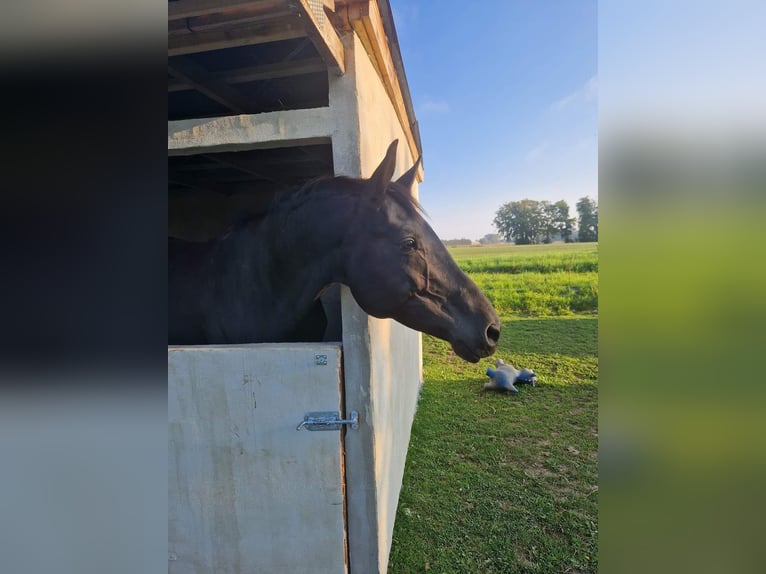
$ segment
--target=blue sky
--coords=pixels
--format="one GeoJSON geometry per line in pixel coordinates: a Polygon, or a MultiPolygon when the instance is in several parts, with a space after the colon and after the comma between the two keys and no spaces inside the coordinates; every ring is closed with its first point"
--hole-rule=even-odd
{"type": "Polygon", "coordinates": [[[766,71],[765,67],[766,47],[766,4],[761,0],[672,0],[644,0],[640,2],[605,0],[599,4],[599,54],[601,106],[600,111],[602,129],[608,132],[616,129],[661,130],[665,132],[685,132],[689,140],[695,142],[710,137],[711,132],[735,132],[756,127],[762,134],[766,120],[766,71]]]}
{"type": "Polygon", "coordinates": [[[425,179],[420,188],[420,198],[438,235],[444,239],[463,237],[477,239],[495,231],[492,222],[496,210],[505,202],[527,198],[556,201],[564,198],[575,215],[575,202],[584,195],[597,198],[597,87],[597,4],[595,0],[496,0],[479,2],[420,0],[391,0],[408,82],[420,129],[424,153],[425,179]]]}

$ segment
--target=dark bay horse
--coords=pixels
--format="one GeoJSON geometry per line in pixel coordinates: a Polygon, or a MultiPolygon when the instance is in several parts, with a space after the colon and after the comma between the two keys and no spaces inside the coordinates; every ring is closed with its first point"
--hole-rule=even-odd
{"type": "Polygon", "coordinates": [[[321,339],[324,313],[317,297],[331,283],[347,284],[361,309],[378,318],[392,318],[409,327],[450,342],[456,354],[473,363],[494,353],[500,333],[500,320],[488,300],[470,278],[461,271],[430,226],[425,221],[411,192],[419,162],[396,181],[392,181],[395,166],[397,141],[393,142],[370,179],[326,178],[310,182],[299,191],[277,202],[261,219],[240,222],[220,238],[202,244],[169,239],[169,344],[228,344],[321,339]]]}

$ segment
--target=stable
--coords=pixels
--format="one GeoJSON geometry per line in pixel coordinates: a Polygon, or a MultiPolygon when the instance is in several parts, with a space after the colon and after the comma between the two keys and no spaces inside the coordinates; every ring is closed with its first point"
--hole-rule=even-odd
{"type": "MultiPolygon", "coordinates": [[[[391,320],[373,318],[362,311],[347,288],[341,287],[337,304],[326,306],[337,326],[337,341],[169,347],[169,572],[289,572],[366,573],[385,572],[421,375],[421,335],[391,320]]],[[[243,213],[258,214],[275,199],[298,189],[306,181],[324,175],[370,176],[392,140],[399,139],[395,177],[402,175],[421,155],[420,140],[388,0],[175,0],[168,5],[168,76],[169,234],[175,237],[202,242],[218,235],[243,213]]]]}

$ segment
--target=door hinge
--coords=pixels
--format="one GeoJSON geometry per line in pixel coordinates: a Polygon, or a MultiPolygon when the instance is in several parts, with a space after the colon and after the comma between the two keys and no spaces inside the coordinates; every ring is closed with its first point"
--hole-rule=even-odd
{"type": "Polygon", "coordinates": [[[350,411],[350,419],[341,419],[338,411],[323,411],[321,412],[310,412],[305,414],[304,418],[296,428],[296,430],[300,430],[304,428],[311,431],[325,431],[340,430],[343,425],[349,425],[353,429],[358,429],[358,415],[357,411],[350,411]]]}

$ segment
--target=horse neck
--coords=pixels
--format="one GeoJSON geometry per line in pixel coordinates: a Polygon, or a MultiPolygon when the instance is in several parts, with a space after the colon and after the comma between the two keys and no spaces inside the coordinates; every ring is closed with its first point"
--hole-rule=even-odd
{"type": "Polygon", "coordinates": [[[345,239],[356,215],[359,199],[359,195],[336,192],[331,189],[321,189],[312,193],[308,193],[281,207],[276,209],[266,223],[270,237],[272,260],[275,267],[281,271],[287,270],[289,275],[301,281],[301,276],[310,273],[317,279],[325,282],[320,287],[329,282],[340,282],[344,280],[346,255],[345,239]]]}
{"type": "Polygon", "coordinates": [[[243,249],[245,253],[239,253],[236,259],[253,261],[252,279],[267,295],[274,304],[274,308],[282,307],[300,312],[300,307],[309,307],[326,284],[345,281],[346,246],[344,240],[353,221],[358,197],[325,190],[307,194],[299,200],[287,201],[277,206],[255,227],[245,227],[239,232],[252,235],[246,241],[241,238],[229,242],[233,249],[243,249]]]}

